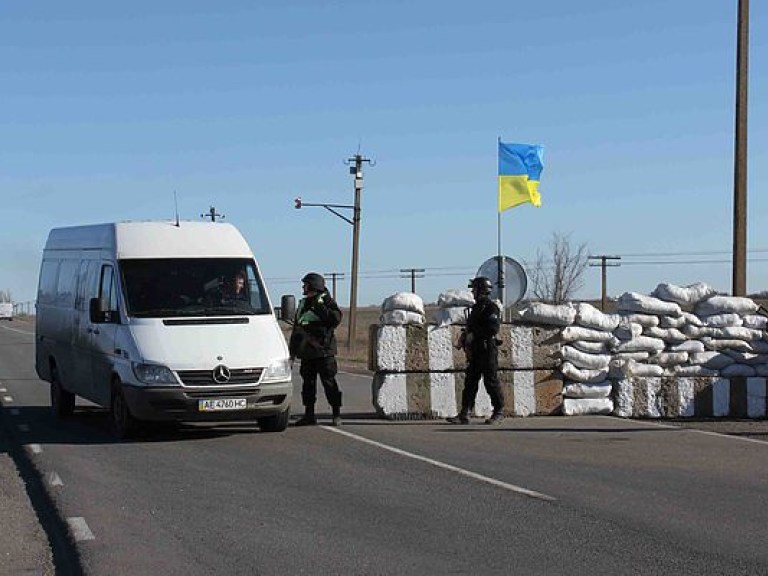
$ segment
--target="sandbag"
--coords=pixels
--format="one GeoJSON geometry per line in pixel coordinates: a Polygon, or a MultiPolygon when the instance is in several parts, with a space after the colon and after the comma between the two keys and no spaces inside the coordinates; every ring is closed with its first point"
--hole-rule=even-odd
{"type": "Polygon", "coordinates": [[[760,315],[748,315],[743,318],[743,326],[749,328],[761,330],[765,330],[768,325],[768,317],[760,315]]]}
{"type": "Polygon", "coordinates": [[[639,336],[639,337],[629,340],[623,342],[616,347],[616,352],[636,352],[640,351],[657,352],[664,350],[665,344],[663,340],[647,336],[639,336]]]}
{"type": "Polygon", "coordinates": [[[613,411],[613,402],[611,398],[564,398],[562,405],[563,414],[567,416],[571,416],[593,414],[611,414],[613,411]]]}
{"type": "Polygon", "coordinates": [[[753,340],[760,340],[763,334],[762,331],[738,326],[727,326],[729,327],[717,328],[713,336],[717,338],[730,339],[738,339],[750,341],[753,340]]]}
{"type": "Polygon", "coordinates": [[[744,340],[730,339],[719,339],[706,337],[701,339],[706,349],[712,351],[717,351],[732,350],[746,352],[754,352],[753,348],[750,343],[744,340]]]}
{"type": "Polygon", "coordinates": [[[742,316],[753,314],[758,310],[759,306],[749,298],[743,297],[719,296],[712,296],[696,305],[695,312],[699,317],[725,313],[735,313],[742,316]]]}
{"type": "Polygon", "coordinates": [[[631,361],[626,364],[624,369],[626,374],[630,376],[643,377],[653,377],[662,376],[664,373],[664,369],[660,366],[652,364],[645,364],[631,361]]]}
{"type": "Polygon", "coordinates": [[[613,355],[614,359],[627,361],[631,360],[640,362],[641,361],[646,361],[650,357],[651,353],[646,351],[641,351],[637,352],[618,352],[613,355]]]}
{"type": "Polygon", "coordinates": [[[668,343],[674,344],[686,341],[689,338],[677,328],[669,328],[651,327],[643,330],[643,335],[645,335],[661,339],[668,343]]]}
{"type": "Polygon", "coordinates": [[[662,283],[650,294],[659,299],[684,305],[694,305],[703,300],[716,294],[715,289],[704,283],[700,282],[685,286],[679,286],[667,283],[662,283]]]}
{"type": "Polygon", "coordinates": [[[605,342],[598,342],[578,340],[569,344],[580,351],[593,354],[604,354],[609,352],[609,345],[605,342]]]}
{"type": "Polygon", "coordinates": [[[637,313],[631,312],[625,312],[619,314],[622,320],[637,324],[644,328],[654,326],[658,326],[660,322],[659,316],[650,314],[637,313]]]}
{"type": "Polygon", "coordinates": [[[619,322],[619,316],[615,314],[606,314],[595,307],[588,303],[583,302],[576,305],[577,311],[575,319],[576,324],[586,327],[600,330],[613,331],[617,326],[619,322]]]}
{"type": "Polygon", "coordinates": [[[734,359],[723,353],[712,351],[708,351],[700,353],[694,353],[689,355],[689,360],[692,365],[700,365],[715,370],[719,370],[735,362],[734,359]]]}
{"type": "Polygon", "coordinates": [[[571,363],[578,368],[597,370],[607,368],[611,358],[610,355],[592,354],[582,352],[570,346],[566,345],[560,349],[560,355],[563,360],[571,363]]]}
{"type": "Polygon", "coordinates": [[[676,316],[680,316],[682,311],[679,304],[662,300],[652,296],[647,296],[634,292],[626,292],[619,297],[617,301],[617,309],[620,311],[625,311],[649,314],[676,316]]]}
{"type": "Polygon", "coordinates": [[[424,315],[414,312],[403,310],[392,310],[382,314],[380,317],[380,325],[421,325],[425,323],[424,315]]]}
{"type": "Polygon", "coordinates": [[[702,365],[686,365],[684,366],[677,366],[673,367],[675,377],[687,377],[710,376],[718,376],[718,371],[713,369],[707,368],[702,365]]]}
{"type": "Polygon", "coordinates": [[[565,379],[573,381],[586,383],[599,382],[605,380],[608,376],[608,369],[599,369],[595,370],[578,368],[568,361],[561,363],[560,370],[565,379]]]}
{"type": "Polygon", "coordinates": [[[475,303],[474,297],[470,289],[449,289],[439,295],[437,303],[440,308],[453,307],[472,307],[475,303]]]}
{"type": "Polygon", "coordinates": [[[705,326],[714,327],[742,326],[743,322],[742,317],[734,313],[724,313],[720,314],[716,314],[700,317],[705,326]]]}
{"type": "Polygon", "coordinates": [[[394,310],[401,310],[415,312],[420,314],[423,316],[425,313],[423,301],[421,297],[414,293],[406,292],[398,292],[386,298],[381,305],[382,312],[388,312],[394,310]]]}
{"type": "Polygon", "coordinates": [[[661,352],[651,356],[648,361],[652,363],[663,367],[667,367],[684,364],[688,361],[688,353],[684,352],[661,352]]]}
{"type": "Polygon", "coordinates": [[[576,310],[572,303],[557,305],[553,305],[540,302],[536,302],[521,311],[520,318],[525,321],[542,324],[561,326],[569,326],[573,324],[576,316],[576,310]]]}
{"type": "Polygon", "coordinates": [[[605,342],[610,346],[612,346],[616,343],[616,339],[612,333],[578,326],[568,326],[561,331],[561,337],[564,342],[572,342],[582,340],[582,341],[605,342]]]}
{"type": "Polygon", "coordinates": [[[705,347],[702,341],[696,340],[687,340],[687,341],[676,344],[669,347],[669,350],[673,352],[688,352],[686,353],[705,352],[705,347]]]}
{"type": "Polygon", "coordinates": [[[467,308],[459,307],[446,307],[437,309],[433,314],[433,320],[436,325],[441,326],[452,324],[466,324],[469,311],[467,308]]]}
{"type": "Polygon", "coordinates": [[[605,381],[594,383],[566,382],[562,392],[564,397],[573,398],[604,398],[610,396],[612,389],[612,385],[610,381],[604,380],[605,381]]]}

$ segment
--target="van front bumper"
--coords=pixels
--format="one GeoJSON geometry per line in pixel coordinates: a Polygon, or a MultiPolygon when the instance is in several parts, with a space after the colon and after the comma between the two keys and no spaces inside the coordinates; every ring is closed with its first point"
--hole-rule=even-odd
{"type": "Polygon", "coordinates": [[[208,389],[204,387],[155,387],[135,386],[123,384],[123,392],[131,414],[139,420],[164,421],[234,421],[253,420],[282,413],[289,408],[292,394],[292,383],[288,381],[236,388],[219,387],[208,389]],[[205,411],[200,410],[201,401],[212,399],[245,399],[246,409],[205,411]]]}

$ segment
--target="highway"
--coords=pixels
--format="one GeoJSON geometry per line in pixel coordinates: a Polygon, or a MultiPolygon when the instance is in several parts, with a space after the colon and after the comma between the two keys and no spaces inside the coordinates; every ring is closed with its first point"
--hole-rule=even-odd
{"type": "MultiPolygon", "coordinates": [[[[120,443],[111,439],[105,411],[80,400],[74,418],[57,422],[49,411],[49,385],[37,379],[34,369],[34,329],[28,322],[0,323],[0,396],[3,401],[3,419],[26,450],[50,492],[57,513],[71,528],[78,563],[86,575],[300,574],[419,575],[432,574],[768,574],[768,443],[610,417],[536,417],[506,420],[501,426],[453,426],[436,421],[393,422],[375,418],[371,403],[371,376],[342,373],[338,379],[345,394],[345,426],[292,427],[280,434],[261,433],[252,425],[187,425],[120,443]]],[[[301,415],[298,374],[294,375],[294,415],[301,415]]],[[[318,403],[321,424],[330,420],[325,401],[318,403]]]]}

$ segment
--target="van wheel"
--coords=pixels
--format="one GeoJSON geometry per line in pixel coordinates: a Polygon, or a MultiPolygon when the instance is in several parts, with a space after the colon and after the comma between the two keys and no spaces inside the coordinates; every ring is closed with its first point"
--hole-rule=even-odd
{"type": "Polygon", "coordinates": [[[116,439],[122,440],[130,437],[135,430],[136,425],[136,421],[131,414],[124,396],[120,383],[116,382],[112,388],[110,417],[110,421],[112,433],[116,439]]]}
{"type": "Polygon", "coordinates": [[[282,432],[287,428],[290,414],[290,409],[287,409],[283,412],[274,416],[259,418],[257,420],[258,424],[262,432],[282,432]]]}
{"type": "Polygon", "coordinates": [[[64,419],[72,416],[74,412],[75,402],[75,395],[63,389],[58,373],[57,369],[55,365],[51,367],[50,398],[52,410],[55,416],[60,419],[64,419]]]}

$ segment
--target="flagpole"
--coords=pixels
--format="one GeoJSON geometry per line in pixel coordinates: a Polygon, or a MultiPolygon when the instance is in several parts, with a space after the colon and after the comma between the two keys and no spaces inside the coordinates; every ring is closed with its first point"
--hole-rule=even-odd
{"type": "MultiPolygon", "coordinates": [[[[501,218],[501,211],[500,207],[497,207],[497,248],[498,252],[497,265],[497,274],[499,290],[499,299],[501,302],[501,318],[502,322],[506,318],[504,288],[504,269],[502,251],[501,218]]],[[[499,136],[497,139],[497,154],[498,156],[501,141],[499,136]]]]}
{"type": "Polygon", "coordinates": [[[502,320],[504,320],[506,316],[505,309],[505,290],[504,265],[502,249],[501,228],[501,212],[498,212],[498,243],[497,272],[499,292],[499,298],[501,302],[501,306],[502,320]]]}

